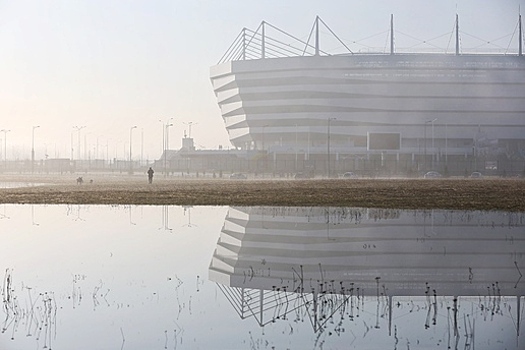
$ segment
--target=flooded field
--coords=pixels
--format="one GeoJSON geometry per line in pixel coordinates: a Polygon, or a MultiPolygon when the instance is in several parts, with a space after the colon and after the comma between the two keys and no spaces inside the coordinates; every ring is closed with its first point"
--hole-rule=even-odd
{"type": "Polygon", "coordinates": [[[377,209],[349,207],[254,207],[87,205],[20,205],[2,204],[0,208],[0,261],[2,309],[0,313],[0,349],[364,349],[445,348],[450,349],[522,349],[524,340],[519,331],[524,317],[525,269],[525,214],[521,212],[377,209]]]}

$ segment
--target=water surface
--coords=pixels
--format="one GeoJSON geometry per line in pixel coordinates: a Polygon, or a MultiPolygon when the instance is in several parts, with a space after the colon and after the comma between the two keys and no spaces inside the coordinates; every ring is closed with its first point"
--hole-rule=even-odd
{"type": "Polygon", "coordinates": [[[39,183],[23,182],[0,182],[0,188],[11,188],[28,187],[41,186],[44,185],[39,183]]]}
{"type": "Polygon", "coordinates": [[[525,213],[429,210],[425,211],[345,208],[123,206],[53,206],[1,205],[0,210],[0,266],[3,308],[0,312],[0,349],[348,349],[444,348],[459,349],[519,349],[523,342],[519,335],[524,309],[525,282],[522,278],[525,264],[525,213]]]}

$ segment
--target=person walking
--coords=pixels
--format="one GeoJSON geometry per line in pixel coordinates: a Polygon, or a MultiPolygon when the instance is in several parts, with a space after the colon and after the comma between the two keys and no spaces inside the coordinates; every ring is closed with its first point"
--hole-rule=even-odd
{"type": "Polygon", "coordinates": [[[149,185],[150,184],[152,184],[153,178],[154,170],[150,167],[147,172],[148,176],[149,185]]]}

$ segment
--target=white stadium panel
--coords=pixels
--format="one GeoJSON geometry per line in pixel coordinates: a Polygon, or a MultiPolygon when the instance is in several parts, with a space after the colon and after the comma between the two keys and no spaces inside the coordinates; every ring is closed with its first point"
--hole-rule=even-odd
{"type": "MultiPolygon", "coordinates": [[[[224,118],[243,114],[250,129],[252,116],[265,115],[272,128],[265,131],[264,136],[267,140],[276,140],[282,132],[295,133],[297,128],[295,120],[300,119],[302,129],[298,138],[303,142],[307,142],[312,128],[320,129],[317,141],[310,136],[310,143],[323,143],[322,126],[327,124],[328,118],[336,118],[334,133],[344,138],[344,132],[356,136],[356,130],[343,124],[365,124],[359,128],[360,136],[366,137],[368,132],[395,132],[410,125],[424,137],[425,123],[428,134],[432,127],[441,134],[446,126],[451,137],[473,138],[472,132],[463,129],[466,135],[458,135],[454,127],[460,125],[471,126],[474,132],[476,128],[501,139],[508,133],[509,138],[515,138],[516,127],[525,134],[525,73],[525,62],[521,56],[439,56],[422,54],[416,55],[292,57],[239,61],[224,63],[225,67],[213,67],[211,80],[218,87],[214,80],[231,81],[230,77],[235,77],[235,88],[216,91],[224,118]],[[433,126],[428,123],[435,119],[433,126]]],[[[252,141],[262,141],[263,134],[259,130],[251,135],[252,141]]],[[[264,125],[259,117],[253,127],[264,125]]],[[[334,139],[334,145],[342,140],[334,139]]]]}

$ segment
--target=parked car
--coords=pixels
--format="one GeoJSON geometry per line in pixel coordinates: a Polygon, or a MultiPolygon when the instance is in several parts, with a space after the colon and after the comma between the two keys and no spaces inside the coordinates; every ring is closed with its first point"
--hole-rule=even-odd
{"type": "Polygon", "coordinates": [[[481,178],[484,176],[479,172],[473,172],[470,176],[470,178],[481,178]]]}
{"type": "Polygon", "coordinates": [[[234,173],[230,175],[230,179],[247,179],[247,176],[245,174],[239,173],[234,173]]]}
{"type": "Polygon", "coordinates": [[[425,173],[423,177],[426,179],[435,178],[440,178],[443,176],[438,172],[434,171],[430,171],[426,173],[425,173]]]}
{"type": "Polygon", "coordinates": [[[301,172],[299,172],[294,175],[295,180],[296,179],[307,179],[312,177],[307,173],[301,172]]]}
{"type": "Polygon", "coordinates": [[[356,178],[358,177],[355,173],[351,172],[345,172],[342,177],[345,178],[356,178]]]}

